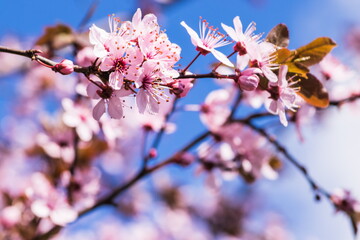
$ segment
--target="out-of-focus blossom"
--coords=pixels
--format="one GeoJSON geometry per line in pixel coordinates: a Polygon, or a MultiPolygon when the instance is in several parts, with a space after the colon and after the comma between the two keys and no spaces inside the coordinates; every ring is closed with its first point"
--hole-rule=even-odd
{"type": "Polygon", "coordinates": [[[86,141],[90,141],[93,135],[99,132],[99,126],[98,122],[94,120],[88,107],[81,105],[81,103],[75,103],[71,100],[67,98],[62,100],[62,105],[65,111],[62,117],[63,121],[67,126],[75,128],[77,133],[81,140],[86,141]]]}
{"type": "MultiPolygon", "coordinates": [[[[349,190],[341,189],[336,189],[331,196],[331,200],[335,206],[339,211],[343,211],[349,214],[355,214],[356,212],[360,215],[360,203],[358,200],[354,198],[349,190]]],[[[360,217],[359,215],[359,219],[360,221],[360,217]]]]}
{"type": "Polygon", "coordinates": [[[57,128],[55,127],[45,132],[38,133],[35,139],[36,144],[44,150],[46,154],[53,158],[59,158],[63,160],[68,163],[71,163],[74,159],[75,154],[73,145],[74,141],[73,131],[68,128],[67,130],[65,126],[57,128]]]}
{"type": "Polygon", "coordinates": [[[231,111],[230,110],[229,105],[233,98],[233,89],[218,89],[220,90],[215,90],[209,93],[201,107],[201,111],[200,118],[205,125],[210,129],[218,129],[225,122],[231,111]]]}
{"type": "MultiPolygon", "coordinates": [[[[0,70],[0,75],[4,75],[12,73],[18,70],[24,66],[28,61],[28,59],[24,58],[24,57],[13,54],[3,53],[1,51],[0,56],[0,63],[1,61],[0,70]]],[[[5,36],[5,37],[1,39],[1,41],[0,45],[6,46],[9,48],[18,49],[22,49],[24,48],[17,37],[13,36],[5,36]]]]}
{"type": "Polygon", "coordinates": [[[29,182],[29,186],[26,190],[26,196],[30,199],[32,212],[38,217],[43,218],[49,217],[54,224],[61,225],[63,226],[73,221],[77,218],[77,212],[73,210],[67,202],[66,195],[60,193],[55,189],[51,185],[44,175],[40,173],[34,173],[29,182]]]}
{"type": "Polygon", "coordinates": [[[232,67],[234,66],[224,54],[215,49],[216,48],[224,46],[231,43],[225,39],[225,35],[219,32],[211,26],[209,24],[206,20],[201,20],[200,24],[200,36],[182,20],[181,24],[187,31],[191,38],[191,41],[194,46],[196,46],[196,50],[200,52],[202,55],[206,55],[211,52],[217,60],[228,66],[232,67]]]}
{"type": "Polygon", "coordinates": [[[1,225],[7,228],[10,228],[14,226],[18,223],[20,223],[22,215],[22,211],[24,210],[24,206],[23,205],[19,203],[19,204],[8,206],[4,208],[0,211],[0,221],[1,225]]]}

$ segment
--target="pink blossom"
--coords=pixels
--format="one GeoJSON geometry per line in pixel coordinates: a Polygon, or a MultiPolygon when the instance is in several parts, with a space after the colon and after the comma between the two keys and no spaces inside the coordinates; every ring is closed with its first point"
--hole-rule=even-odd
{"type": "Polygon", "coordinates": [[[121,88],[123,83],[123,79],[127,77],[132,80],[133,73],[138,72],[139,66],[143,61],[143,56],[139,49],[134,47],[135,48],[128,48],[127,50],[127,45],[125,41],[120,37],[116,37],[110,41],[109,46],[109,52],[108,56],[104,58],[99,68],[104,71],[110,71],[109,81],[111,85],[117,89],[121,88]]]}
{"type": "Polygon", "coordinates": [[[339,211],[343,211],[349,214],[352,214],[356,212],[360,212],[360,202],[354,198],[349,190],[341,189],[336,189],[333,193],[330,198],[333,203],[339,211]]]}
{"type": "Polygon", "coordinates": [[[289,84],[286,78],[287,70],[287,65],[281,65],[279,72],[278,79],[278,83],[269,82],[269,90],[268,90],[271,95],[269,101],[266,102],[266,107],[270,113],[279,115],[280,121],[284,126],[288,126],[288,122],[286,118],[286,109],[288,109],[295,112],[298,107],[297,102],[298,95],[297,97],[296,90],[298,89],[291,88],[292,84],[289,84]]]}
{"type": "Polygon", "coordinates": [[[169,97],[164,94],[162,83],[162,74],[156,69],[157,65],[152,62],[145,62],[139,72],[140,72],[139,76],[135,80],[135,86],[140,89],[136,96],[136,102],[140,113],[144,113],[146,111],[152,114],[157,113],[159,110],[160,98],[168,101],[169,97]]]}
{"type": "Polygon", "coordinates": [[[112,87],[108,85],[104,85],[100,82],[96,82],[100,85],[98,86],[92,83],[89,84],[87,88],[87,93],[90,98],[95,99],[100,99],[95,106],[93,110],[93,116],[95,120],[99,121],[101,117],[105,112],[106,110],[111,118],[120,119],[123,117],[123,104],[121,98],[132,94],[132,92],[128,90],[124,89],[116,90],[112,87]]]}
{"type": "Polygon", "coordinates": [[[233,98],[233,89],[218,89],[220,90],[215,90],[209,93],[201,107],[200,119],[209,129],[214,130],[220,128],[225,122],[231,111],[229,105],[233,98]]]}
{"type": "Polygon", "coordinates": [[[131,23],[131,28],[130,32],[132,40],[136,41],[139,36],[146,36],[152,40],[154,40],[158,34],[160,30],[160,28],[157,22],[157,17],[153,14],[146,14],[142,19],[142,13],[140,8],[139,7],[133,16],[131,23]]]}
{"type": "Polygon", "coordinates": [[[26,191],[26,196],[30,199],[31,205],[31,210],[37,217],[44,218],[49,218],[54,224],[63,226],[75,220],[78,216],[76,212],[71,208],[66,199],[66,195],[62,194],[55,189],[53,187],[42,173],[34,173],[30,180],[29,185],[26,191]]]}
{"type": "Polygon", "coordinates": [[[230,44],[230,41],[225,40],[225,36],[212,27],[210,27],[206,20],[201,20],[199,25],[200,31],[200,36],[182,20],[181,24],[187,31],[191,38],[192,44],[196,46],[196,50],[200,52],[202,55],[206,55],[211,52],[217,60],[228,66],[232,67],[234,66],[224,54],[215,49],[216,48],[224,46],[230,44]]]}
{"type": "Polygon", "coordinates": [[[233,19],[234,28],[228,26],[224,24],[221,24],[223,28],[226,32],[236,43],[234,46],[234,51],[238,52],[237,59],[237,65],[240,70],[243,70],[249,62],[250,58],[251,57],[247,54],[248,52],[247,47],[254,42],[256,42],[260,37],[260,35],[254,35],[254,31],[256,30],[255,24],[254,22],[250,23],[244,33],[243,31],[243,27],[239,17],[238,16],[233,19]]]}
{"type": "Polygon", "coordinates": [[[36,144],[42,148],[50,157],[55,158],[59,158],[68,163],[70,163],[74,160],[74,156],[75,156],[73,143],[74,139],[73,132],[71,129],[66,127],[64,125],[60,126],[46,127],[48,131],[38,133],[35,139],[36,144]]]}
{"type": "Polygon", "coordinates": [[[253,67],[260,68],[265,77],[271,82],[277,82],[278,80],[277,76],[276,75],[272,70],[278,67],[278,64],[276,64],[272,63],[272,62],[275,57],[274,53],[276,49],[274,45],[268,42],[264,41],[259,43],[255,42],[251,42],[247,47],[248,53],[250,57],[250,67],[253,67]]]}
{"type": "Polygon", "coordinates": [[[19,223],[21,221],[22,213],[23,209],[24,211],[24,207],[22,204],[18,203],[19,204],[8,206],[7,206],[0,211],[0,221],[1,225],[7,228],[11,228],[12,227],[19,223]]]}
{"type": "Polygon", "coordinates": [[[67,126],[75,128],[77,133],[81,140],[86,141],[90,141],[93,134],[99,133],[99,126],[98,122],[94,120],[89,109],[85,106],[81,105],[81,103],[75,103],[71,100],[67,98],[62,100],[62,105],[65,111],[62,117],[63,121],[67,126]]]}

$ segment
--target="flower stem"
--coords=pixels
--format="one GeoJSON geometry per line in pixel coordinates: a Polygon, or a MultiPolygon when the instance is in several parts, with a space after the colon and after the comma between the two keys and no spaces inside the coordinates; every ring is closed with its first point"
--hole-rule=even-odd
{"type": "Polygon", "coordinates": [[[196,60],[201,54],[200,52],[199,52],[192,61],[188,64],[186,68],[181,71],[180,75],[186,74],[185,73],[188,69],[196,60]]]}

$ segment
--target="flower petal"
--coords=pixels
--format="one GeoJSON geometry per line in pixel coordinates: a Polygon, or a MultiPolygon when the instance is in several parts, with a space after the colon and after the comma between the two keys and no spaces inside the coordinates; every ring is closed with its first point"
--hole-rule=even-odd
{"type": "Polygon", "coordinates": [[[186,29],[191,38],[191,41],[194,46],[202,46],[203,44],[198,34],[183,21],[180,24],[186,29]]]}
{"type": "Polygon", "coordinates": [[[234,66],[226,56],[227,55],[225,55],[217,50],[216,49],[212,49],[211,52],[217,60],[218,60],[224,64],[230,67],[234,67],[234,66]]]}
{"type": "Polygon", "coordinates": [[[93,110],[93,118],[98,121],[99,121],[102,115],[104,114],[105,110],[105,102],[102,98],[95,106],[93,110]]]}
{"type": "Polygon", "coordinates": [[[123,110],[122,106],[121,99],[117,97],[111,97],[108,104],[108,112],[111,118],[120,119],[123,117],[123,110]]]}
{"type": "Polygon", "coordinates": [[[221,25],[227,34],[235,41],[239,41],[239,39],[234,29],[233,28],[226,25],[222,23],[221,24],[221,25]]]}
{"type": "Polygon", "coordinates": [[[146,107],[148,103],[148,101],[145,91],[142,89],[140,89],[136,96],[136,101],[139,112],[139,113],[143,114],[145,111],[146,107]]]}

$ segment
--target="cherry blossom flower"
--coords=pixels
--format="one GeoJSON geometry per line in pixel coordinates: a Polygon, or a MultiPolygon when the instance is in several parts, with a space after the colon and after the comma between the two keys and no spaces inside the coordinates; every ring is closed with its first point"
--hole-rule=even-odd
{"type": "Polygon", "coordinates": [[[107,111],[111,118],[120,119],[123,117],[123,104],[121,98],[132,94],[132,92],[123,88],[119,90],[116,90],[112,87],[108,85],[104,85],[100,82],[96,82],[100,85],[98,86],[92,83],[89,84],[87,88],[87,93],[90,98],[95,99],[100,99],[95,106],[93,110],[93,118],[99,121],[102,115],[107,111]],[[101,89],[98,87],[101,86],[101,89]]]}
{"type": "Polygon", "coordinates": [[[43,218],[49,218],[55,224],[63,226],[75,220],[78,216],[77,212],[72,209],[66,200],[66,196],[52,187],[52,186],[43,174],[38,172],[33,174],[30,180],[29,186],[26,190],[26,195],[29,199],[31,203],[31,209],[34,214],[38,217],[43,218]]]}
{"type": "Polygon", "coordinates": [[[241,22],[239,16],[238,16],[233,19],[234,28],[228,26],[222,23],[221,25],[226,32],[236,43],[234,46],[234,51],[238,52],[237,59],[237,65],[240,70],[242,70],[248,65],[250,58],[250,56],[246,53],[248,53],[247,46],[257,41],[260,37],[260,35],[254,35],[254,31],[256,30],[255,24],[254,22],[250,23],[244,33],[243,31],[243,27],[241,22]]]}
{"type": "Polygon", "coordinates": [[[143,61],[143,57],[141,53],[138,48],[132,48],[126,49],[126,44],[124,40],[120,38],[116,38],[109,42],[109,48],[110,52],[108,56],[104,58],[99,68],[104,71],[110,71],[109,81],[111,85],[113,85],[116,89],[120,89],[123,83],[123,79],[127,77],[131,77],[130,73],[137,72],[139,66],[143,61]]]}
{"type": "Polygon", "coordinates": [[[135,86],[140,89],[136,96],[136,102],[140,113],[144,113],[146,111],[152,114],[157,113],[159,110],[160,99],[165,99],[168,101],[169,97],[164,94],[163,88],[164,88],[161,84],[161,73],[156,70],[156,63],[150,62],[145,62],[140,70],[140,74],[135,81],[135,86]]]}
{"type": "Polygon", "coordinates": [[[269,87],[270,99],[266,103],[267,108],[270,113],[279,115],[280,121],[285,127],[289,124],[286,118],[286,109],[288,109],[295,112],[297,107],[298,109],[297,100],[298,97],[296,93],[297,89],[291,87],[294,83],[289,84],[286,78],[287,70],[288,69],[286,65],[282,65],[279,70],[278,81],[277,83],[269,82],[269,87]]]}
{"type": "Polygon", "coordinates": [[[265,76],[270,82],[277,82],[278,79],[276,75],[272,70],[277,68],[279,64],[275,64],[271,61],[276,57],[273,53],[274,53],[276,49],[274,45],[268,42],[264,41],[259,43],[253,42],[250,43],[247,48],[249,56],[250,56],[250,62],[249,66],[259,68],[265,76]]]}
{"type": "Polygon", "coordinates": [[[74,151],[74,137],[73,132],[70,128],[66,128],[63,124],[62,126],[58,126],[48,127],[47,131],[38,133],[35,139],[36,144],[42,148],[50,157],[55,158],[59,158],[68,163],[71,163],[74,159],[75,154],[74,151]]]}
{"type": "Polygon", "coordinates": [[[224,46],[231,43],[225,39],[225,35],[222,34],[216,31],[218,30],[210,26],[206,20],[201,20],[199,25],[200,31],[200,36],[182,20],[181,24],[187,31],[191,38],[191,41],[194,46],[196,46],[196,50],[200,52],[202,55],[206,55],[211,52],[217,60],[228,66],[232,67],[234,66],[224,54],[215,49],[216,48],[224,46]]]}
{"type": "Polygon", "coordinates": [[[340,189],[335,189],[333,193],[330,198],[333,203],[336,207],[338,211],[343,211],[349,214],[352,214],[356,212],[360,213],[360,202],[354,198],[349,190],[342,189],[338,188],[340,189]]]}
{"type": "Polygon", "coordinates": [[[98,122],[94,120],[89,109],[85,106],[81,105],[81,103],[75,103],[71,100],[67,98],[62,100],[62,105],[65,111],[62,117],[63,121],[67,126],[76,128],[76,131],[81,140],[86,141],[91,140],[93,134],[99,133],[99,126],[98,122]]]}
{"type": "Polygon", "coordinates": [[[139,7],[133,16],[131,23],[131,28],[130,32],[132,40],[137,41],[138,36],[145,36],[150,37],[151,40],[154,40],[158,34],[160,30],[160,28],[157,22],[157,17],[153,14],[146,14],[142,19],[142,13],[140,8],[139,7]]]}

